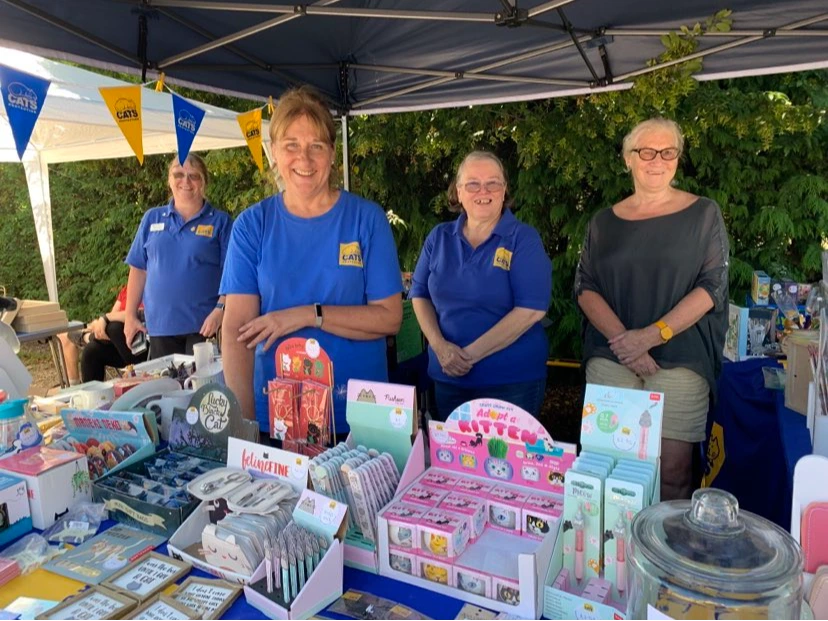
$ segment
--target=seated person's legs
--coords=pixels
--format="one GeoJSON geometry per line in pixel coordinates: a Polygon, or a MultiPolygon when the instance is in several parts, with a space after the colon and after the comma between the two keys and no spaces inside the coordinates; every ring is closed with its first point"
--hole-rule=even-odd
{"type": "Polygon", "coordinates": [[[108,366],[118,367],[123,366],[121,358],[117,350],[111,341],[102,340],[92,337],[89,343],[81,350],[81,375],[83,382],[96,381],[103,381],[105,378],[105,367],[108,366]]]}
{"type": "Polygon", "coordinates": [[[58,335],[60,341],[66,365],[67,372],[67,376],[71,385],[75,385],[79,383],[80,377],[78,369],[79,355],[79,350],[75,343],[69,339],[67,333],[62,333],[58,335]]]}

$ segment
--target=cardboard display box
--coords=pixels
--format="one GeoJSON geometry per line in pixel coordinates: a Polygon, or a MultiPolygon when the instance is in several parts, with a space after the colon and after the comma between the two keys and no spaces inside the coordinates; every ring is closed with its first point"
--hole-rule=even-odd
{"type": "MultiPolygon", "coordinates": [[[[490,487],[507,485],[527,494],[535,493],[560,494],[563,490],[563,475],[575,459],[575,446],[555,443],[546,431],[531,415],[508,403],[489,399],[480,399],[461,405],[445,423],[431,422],[429,431],[431,462],[434,467],[490,487]]],[[[421,567],[419,572],[406,573],[391,567],[388,522],[381,513],[378,521],[380,574],[484,607],[526,618],[538,618],[542,610],[542,589],[557,537],[558,528],[553,528],[539,540],[520,536],[519,532],[505,534],[490,528],[458,558],[435,560],[421,554],[415,557],[412,565],[421,567]],[[424,564],[435,566],[447,576],[455,576],[457,566],[482,569],[480,555],[490,560],[500,554],[516,558],[516,575],[501,575],[494,566],[485,571],[491,578],[490,598],[454,587],[451,577],[443,584],[422,577],[424,564]],[[500,593],[508,591],[508,597],[501,597],[500,593]]],[[[461,490],[458,482],[454,489],[467,494],[466,486],[461,490]]],[[[428,477],[436,470],[428,469],[423,476],[428,477]]]]}
{"type": "MultiPolygon", "coordinates": [[[[235,437],[254,440],[258,438],[258,426],[242,418],[238,402],[226,387],[214,385],[201,388],[193,396],[187,409],[175,408],[173,415],[169,446],[166,450],[129,465],[123,471],[148,476],[147,465],[169,453],[177,453],[215,462],[217,467],[224,465],[227,460],[229,439],[235,437]]],[[[181,507],[173,508],[158,505],[141,500],[107,486],[110,475],[94,483],[92,492],[95,501],[105,503],[112,519],[168,537],[174,533],[199,504],[198,499],[193,498],[191,502],[181,507]]]]}
{"type": "MultiPolygon", "coordinates": [[[[308,457],[231,437],[228,442],[227,466],[247,470],[255,479],[257,473],[286,482],[298,492],[304,491],[308,484],[308,457]]],[[[168,542],[168,550],[170,555],[187,562],[205,572],[233,583],[246,584],[255,576],[264,571],[261,565],[251,576],[221,569],[210,564],[206,560],[202,551],[202,533],[205,527],[211,523],[210,510],[213,506],[214,501],[204,501],[189,516],[175,532],[168,542]]]]}
{"type": "Polygon", "coordinates": [[[30,508],[27,496],[27,485],[24,479],[12,475],[0,474],[0,548],[31,531],[33,527],[30,508]]]}
{"type": "Polygon", "coordinates": [[[72,452],[54,450],[41,446],[37,446],[23,451],[0,461],[0,470],[25,480],[28,490],[29,504],[33,526],[38,529],[46,529],[53,524],[72,507],[80,502],[91,500],[91,487],[86,456],[72,452]]]}

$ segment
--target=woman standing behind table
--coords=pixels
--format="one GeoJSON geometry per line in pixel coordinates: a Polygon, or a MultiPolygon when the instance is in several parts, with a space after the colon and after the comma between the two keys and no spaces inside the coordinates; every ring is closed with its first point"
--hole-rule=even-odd
{"type": "Polygon", "coordinates": [[[623,140],[623,156],[633,179],[634,193],[614,206],[598,212],[590,222],[576,275],[575,291],[579,305],[585,315],[584,350],[587,383],[649,390],[665,393],[661,451],[661,500],[690,498],[692,491],[692,454],[694,443],[704,440],[710,395],[715,391],[727,325],[729,243],[719,207],[714,201],[672,187],[684,139],[676,122],[658,118],[639,123],[623,140]]]}
{"type": "Polygon", "coordinates": [[[276,377],[275,346],[287,337],[315,338],[333,361],[336,432],[345,432],[345,387],[349,378],[388,381],[385,336],[397,334],[402,318],[402,281],[393,237],[386,215],[378,205],[337,188],[332,177],[335,155],[335,126],[328,107],[314,89],[303,87],[286,92],[280,99],[270,123],[271,147],[277,173],[284,185],[284,191],[246,209],[235,223],[220,291],[228,298],[223,325],[223,352],[226,382],[238,398],[245,417],[258,420],[262,431],[268,431],[268,401],[264,391],[269,380],[276,377]]]}
{"type": "Polygon", "coordinates": [[[215,209],[205,198],[205,189],[209,180],[206,165],[200,156],[192,152],[181,166],[176,155],[169,165],[168,182],[173,195],[169,204],[151,209],[145,213],[125,262],[130,265],[124,331],[127,343],[131,344],[138,331],[145,331],[150,337],[150,359],[176,353],[192,354],[193,345],[214,335],[221,324],[224,299],[219,297],[219,285],[232,226],[231,217],[226,213],[215,209]],[[143,297],[146,327],[138,319],[138,309],[143,297]]]}
{"type": "Polygon", "coordinates": [[[536,229],[515,219],[506,201],[508,187],[504,167],[496,155],[476,150],[465,157],[449,190],[450,203],[462,213],[456,221],[437,225],[427,238],[415,270],[409,295],[419,323],[429,343],[429,375],[435,383],[436,419],[445,420],[457,406],[476,398],[496,398],[509,402],[538,417],[545,393],[548,343],[540,322],[549,307],[552,284],[552,266],[536,229]]]}

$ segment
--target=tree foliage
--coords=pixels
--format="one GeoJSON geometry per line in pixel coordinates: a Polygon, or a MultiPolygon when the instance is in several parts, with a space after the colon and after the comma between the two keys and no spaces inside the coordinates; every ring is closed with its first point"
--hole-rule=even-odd
{"type": "MultiPolygon", "coordinates": [[[[819,280],[828,226],[828,124],[828,71],[699,83],[691,77],[701,60],[675,64],[638,78],[629,90],[544,101],[352,118],[349,131],[352,190],[376,201],[388,210],[404,271],[413,269],[427,233],[438,223],[456,217],[448,211],[446,189],[463,155],[475,148],[495,151],[506,165],[518,217],[538,229],[554,264],[554,294],[549,314],[556,326],[551,331],[553,354],[565,356],[578,354],[580,319],[570,289],[587,221],[596,211],[620,200],[633,189],[620,154],[621,138],[639,121],[659,114],[677,120],[686,135],[686,146],[677,176],[678,187],[715,199],[721,206],[731,238],[731,298],[743,301],[754,268],[803,281],[819,280]]],[[[90,318],[110,306],[116,289],[126,280],[123,260],[144,210],[167,201],[166,174],[168,156],[147,157],[143,168],[132,159],[54,165],[50,167],[58,281],[62,305],[72,317],[90,318]]],[[[23,171],[20,165],[0,165],[0,282],[20,297],[47,297],[23,171]]],[[[212,178],[208,193],[214,204],[235,214],[271,192],[268,180],[258,173],[246,148],[208,153],[207,159],[212,178]]],[[[667,63],[694,51],[705,30],[728,31],[732,16],[724,10],[704,22],[663,37],[665,52],[651,64],[667,63]]],[[[199,93],[194,98],[244,111],[251,104],[199,93]]]]}

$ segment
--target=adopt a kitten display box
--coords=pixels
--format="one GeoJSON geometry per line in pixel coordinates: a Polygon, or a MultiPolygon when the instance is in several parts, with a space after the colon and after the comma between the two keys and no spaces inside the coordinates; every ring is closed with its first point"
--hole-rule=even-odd
{"type": "MultiPolygon", "coordinates": [[[[512,498],[518,504],[533,495],[562,494],[564,475],[575,459],[576,446],[554,442],[545,429],[531,415],[506,402],[489,399],[480,399],[464,404],[454,411],[446,422],[430,422],[429,434],[432,467],[389,505],[398,504],[410,490],[428,487],[423,480],[445,479],[444,474],[459,478],[443,497],[468,496],[485,504],[486,525],[483,533],[468,544],[461,556],[437,560],[417,550],[419,571],[412,575],[392,567],[389,554],[389,522],[381,511],[379,525],[381,574],[469,602],[478,606],[529,618],[538,618],[542,610],[542,588],[557,536],[557,527],[538,540],[520,535],[521,507],[509,505],[514,514],[514,527],[503,530],[493,529],[489,519],[490,506],[499,507],[500,496],[489,506],[490,494],[502,495],[498,488],[509,491],[507,502],[512,498]],[[503,597],[497,597],[495,583],[499,585],[503,597]]],[[[446,505],[440,504],[437,509],[447,509],[446,505]]]]}

